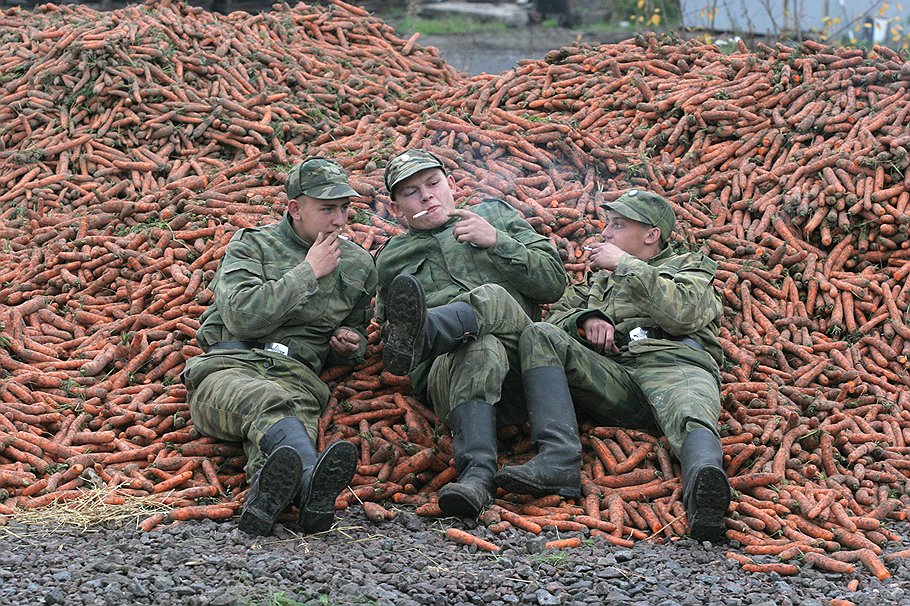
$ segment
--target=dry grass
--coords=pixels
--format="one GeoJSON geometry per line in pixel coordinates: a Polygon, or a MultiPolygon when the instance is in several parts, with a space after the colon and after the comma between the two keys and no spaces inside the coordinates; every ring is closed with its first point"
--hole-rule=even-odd
{"type": "MultiPolygon", "coordinates": [[[[102,525],[117,526],[129,523],[137,526],[142,520],[155,513],[171,511],[171,507],[160,502],[160,495],[145,497],[139,497],[117,494],[116,487],[100,487],[84,490],[84,495],[78,498],[34,509],[20,509],[10,518],[14,521],[32,528],[34,532],[46,532],[56,527],[77,527],[83,530],[102,525]],[[104,503],[114,494],[124,501],[118,504],[104,503]]],[[[0,527],[0,532],[14,532],[7,527],[0,527]]],[[[21,535],[22,529],[18,526],[14,534],[21,535]]]]}

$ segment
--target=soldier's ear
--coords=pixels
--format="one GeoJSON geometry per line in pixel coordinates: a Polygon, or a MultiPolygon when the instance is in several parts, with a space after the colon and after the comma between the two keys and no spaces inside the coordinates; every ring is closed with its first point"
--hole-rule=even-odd
{"type": "Polygon", "coordinates": [[[287,211],[288,213],[294,221],[301,219],[301,205],[298,199],[293,198],[288,200],[287,211]]]}
{"type": "Polygon", "coordinates": [[[656,227],[651,227],[647,232],[645,236],[645,243],[649,245],[659,242],[661,237],[661,233],[660,228],[656,227]]]}
{"type": "Polygon", "coordinates": [[[388,204],[388,208],[392,215],[396,217],[396,219],[401,220],[402,216],[401,210],[399,206],[393,196],[388,204]]]}

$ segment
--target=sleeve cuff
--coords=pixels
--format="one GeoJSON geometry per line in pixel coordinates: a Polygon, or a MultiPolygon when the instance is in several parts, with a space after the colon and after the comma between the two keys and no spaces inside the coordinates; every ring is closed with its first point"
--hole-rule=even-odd
{"type": "Polygon", "coordinates": [[[582,328],[583,324],[587,319],[595,316],[605,320],[609,322],[609,319],[602,311],[595,309],[583,311],[578,313],[575,318],[575,324],[576,328],[582,328]]]}
{"type": "Polygon", "coordinates": [[[621,259],[615,270],[613,272],[613,277],[619,277],[632,276],[639,272],[643,267],[650,267],[647,263],[631,254],[627,253],[621,259]]]}
{"type": "Polygon", "coordinates": [[[295,267],[287,276],[291,284],[292,290],[296,290],[295,300],[311,296],[318,292],[319,287],[313,270],[308,262],[302,262],[295,267]]]}
{"type": "Polygon", "coordinates": [[[488,250],[493,254],[508,259],[520,259],[520,251],[524,248],[522,244],[505,232],[497,228],[497,244],[488,250]]]}

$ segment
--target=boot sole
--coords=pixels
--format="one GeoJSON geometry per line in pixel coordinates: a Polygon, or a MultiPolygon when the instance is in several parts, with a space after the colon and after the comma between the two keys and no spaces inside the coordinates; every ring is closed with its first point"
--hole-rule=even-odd
{"type": "Polygon", "coordinates": [[[264,536],[269,535],[277,518],[288,506],[299,489],[300,480],[302,473],[302,464],[299,454],[290,446],[281,446],[270,454],[259,473],[257,494],[251,501],[247,501],[242,511],[238,525],[241,530],[249,534],[264,536]]]}
{"type": "Polygon", "coordinates": [[[693,505],[691,509],[689,534],[694,540],[716,542],[720,541],[727,529],[723,519],[731,499],[729,483],[725,473],[719,468],[711,466],[701,469],[697,474],[694,481],[693,505]]]}
{"type": "Polygon", "coordinates": [[[416,350],[423,345],[427,313],[424,292],[419,281],[411,275],[399,275],[394,278],[390,287],[386,308],[386,315],[389,320],[389,335],[383,347],[383,362],[386,369],[393,374],[401,376],[408,374],[415,367],[422,352],[416,350]]]}
{"type": "Polygon", "coordinates": [[[556,494],[564,498],[577,499],[581,497],[580,482],[579,478],[579,485],[574,486],[562,485],[558,486],[554,485],[541,485],[524,478],[513,470],[507,468],[503,468],[493,477],[496,484],[507,492],[517,494],[525,494],[538,497],[556,494]]]}
{"type": "Polygon", "coordinates": [[[321,453],[314,468],[311,480],[309,493],[300,508],[299,524],[304,533],[309,534],[328,530],[334,522],[335,508],[335,501],[341,491],[348,486],[354,475],[359,454],[358,448],[350,442],[339,441],[332,444],[321,453]]]}

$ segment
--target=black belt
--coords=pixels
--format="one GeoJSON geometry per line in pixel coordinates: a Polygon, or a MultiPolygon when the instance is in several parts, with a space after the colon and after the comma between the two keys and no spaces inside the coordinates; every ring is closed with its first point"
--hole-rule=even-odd
{"type": "Polygon", "coordinates": [[[292,351],[286,346],[280,343],[269,342],[239,341],[222,341],[212,344],[203,350],[207,353],[213,350],[246,350],[259,349],[284,355],[293,359],[307,366],[312,370],[310,363],[302,356],[292,351]]]}
{"type": "Polygon", "coordinates": [[[669,340],[681,343],[693,349],[700,351],[705,351],[704,346],[693,338],[686,336],[675,336],[670,334],[658,327],[636,327],[629,331],[625,340],[617,343],[618,347],[625,347],[631,342],[643,339],[658,339],[669,340]]]}

